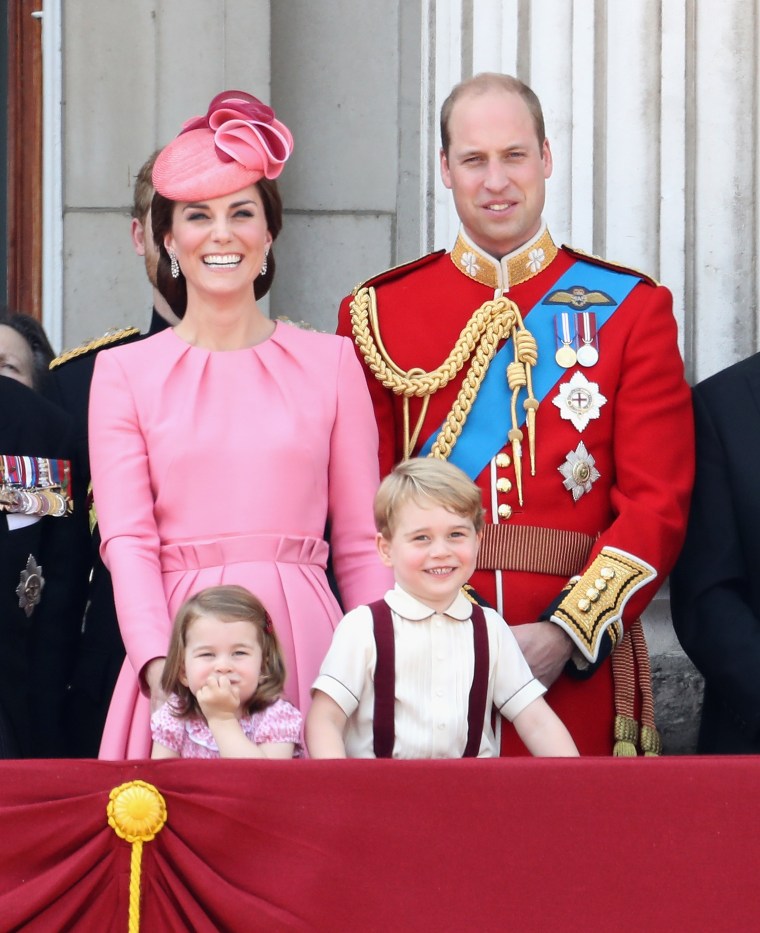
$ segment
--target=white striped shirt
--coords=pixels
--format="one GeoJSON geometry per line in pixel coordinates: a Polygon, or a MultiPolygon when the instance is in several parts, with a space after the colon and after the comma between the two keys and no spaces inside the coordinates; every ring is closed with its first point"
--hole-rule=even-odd
{"type": "MultiPolygon", "coordinates": [[[[474,652],[470,601],[460,593],[445,613],[438,613],[421,603],[397,586],[384,596],[392,611],[395,646],[395,737],[393,758],[424,759],[462,757],[467,740],[469,695],[474,671],[474,652]]],[[[344,741],[349,758],[373,758],[374,671],[377,660],[371,612],[367,606],[360,606],[348,613],[338,626],[313,688],[329,695],[349,717],[344,741]]],[[[530,703],[547,691],[534,677],[509,627],[493,609],[484,608],[489,645],[488,711],[493,707],[511,721],[530,703]]],[[[500,753],[489,715],[486,716],[478,757],[496,757],[500,753]]]]}

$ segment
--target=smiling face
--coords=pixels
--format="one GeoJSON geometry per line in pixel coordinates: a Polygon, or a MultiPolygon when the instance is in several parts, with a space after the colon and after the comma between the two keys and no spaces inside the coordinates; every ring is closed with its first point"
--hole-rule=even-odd
{"type": "Polygon", "coordinates": [[[192,621],[186,634],[184,656],[180,680],[195,695],[210,677],[226,676],[239,692],[240,709],[254,696],[262,670],[262,650],[256,625],[248,620],[226,621],[211,615],[202,615],[192,621]]]}
{"type": "Polygon", "coordinates": [[[224,294],[250,288],[251,284],[261,272],[265,254],[272,242],[260,193],[256,185],[252,185],[238,192],[201,202],[179,202],[174,206],[172,228],[163,241],[167,249],[174,252],[187,282],[188,294],[224,294]]]}
{"type": "Polygon", "coordinates": [[[452,190],[457,212],[468,235],[481,249],[498,259],[519,248],[539,231],[545,197],[545,181],[552,173],[552,160],[548,141],[539,146],[535,123],[525,102],[518,94],[499,89],[491,89],[481,93],[466,93],[455,102],[449,120],[450,143],[448,153],[441,152],[441,172],[444,185],[452,190]]]}
{"type": "Polygon", "coordinates": [[[474,571],[480,538],[471,519],[457,514],[430,500],[420,503],[410,500],[400,507],[389,539],[379,534],[377,538],[378,549],[384,564],[393,568],[395,579],[404,590],[424,604],[438,611],[445,611],[451,604],[463,584],[467,582],[474,571]]]}

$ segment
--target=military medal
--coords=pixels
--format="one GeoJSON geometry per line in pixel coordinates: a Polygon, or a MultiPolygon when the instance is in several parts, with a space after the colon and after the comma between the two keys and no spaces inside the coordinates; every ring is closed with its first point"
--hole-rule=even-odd
{"type": "Polygon", "coordinates": [[[555,332],[557,347],[555,354],[555,359],[558,365],[567,370],[576,364],[576,353],[572,345],[574,340],[574,335],[571,329],[571,321],[569,312],[562,312],[555,316],[555,332]]]}
{"type": "Polygon", "coordinates": [[[575,371],[569,381],[560,385],[558,394],[551,402],[559,409],[562,420],[570,420],[579,433],[583,431],[590,421],[600,418],[600,409],[608,400],[600,393],[598,384],[588,381],[581,371],[575,371]]]}
{"type": "Polygon", "coordinates": [[[595,459],[587,450],[582,440],[574,451],[570,451],[567,455],[565,462],[558,467],[559,472],[563,475],[563,486],[572,493],[573,500],[577,502],[583,495],[591,491],[594,482],[599,479],[601,475],[595,466],[595,459]]]}
{"type": "Polygon", "coordinates": [[[71,494],[71,470],[69,460],[24,456],[0,455],[0,511],[36,516],[63,517],[74,509],[71,494]]]}
{"type": "Polygon", "coordinates": [[[585,311],[576,313],[576,329],[578,336],[577,362],[583,367],[590,367],[596,364],[599,358],[595,313],[585,311]]]}

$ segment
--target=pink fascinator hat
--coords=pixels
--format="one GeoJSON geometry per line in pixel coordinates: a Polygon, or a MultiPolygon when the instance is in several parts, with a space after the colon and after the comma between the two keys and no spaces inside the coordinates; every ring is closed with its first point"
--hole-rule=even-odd
{"type": "Polygon", "coordinates": [[[287,127],[275,117],[274,110],[246,92],[231,90],[218,94],[211,102],[206,114],[186,122],[180,134],[162,150],[156,160],[152,173],[153,185],[160,194],[173,201],[199,201],[227,195],[253,184],[263,178],[276,179],[293,149],[293,138],[287,127]]]}

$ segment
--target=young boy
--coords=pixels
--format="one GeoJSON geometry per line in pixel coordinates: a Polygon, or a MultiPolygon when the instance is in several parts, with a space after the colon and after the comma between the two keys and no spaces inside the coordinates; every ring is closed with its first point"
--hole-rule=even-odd
{"type": "Polygon", "coordinates": [[[513,724],[529,751],[536,756],[573,756],[579,754],[566,728],[544,700],[545,687],[534,678],[509,627],[493,609],[475,606],[461,590],[474,570],[483,522],[480,490],[460,469],[446,462],[425,458],[401,462],[382,483],[374,500],[378,550],[384,563],[393,568],[396,585],[379,603],[354,609],[341,620],[312,691],[314,699],[306,720],[306,742],[312,758],[448,758],[466,756],[495,757],[499,754],[491,716],[493,706],[513,724]]]}

